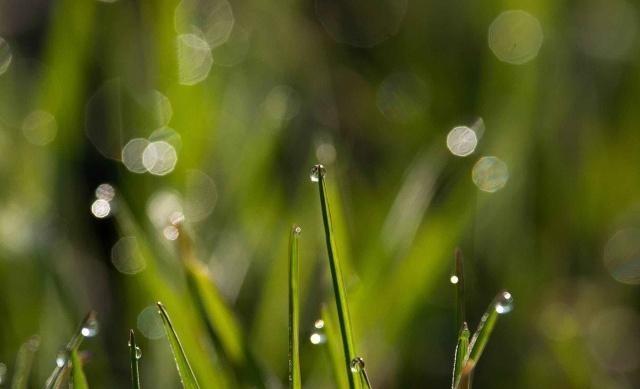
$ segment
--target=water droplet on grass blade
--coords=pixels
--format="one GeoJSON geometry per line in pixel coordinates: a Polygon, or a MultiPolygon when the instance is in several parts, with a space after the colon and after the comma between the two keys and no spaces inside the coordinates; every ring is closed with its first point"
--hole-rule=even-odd
{"type": "Polygon", "coordinates": [[[325,324],[325,322],[321,319],[319,319],[315,321],[314,326],[316,329],[320,329],[324,328],[325,324]]]}
{"type": "Polygon", "coordinates": [[[312,168],[310,174],[310,180],[313,182],[319,182],[320,178],[325,176],[326,172],[326,170],[323,165],[319,164],[312,166],[312,168]]]}
{"type": "Polygon", "coordinates": [[[358,373],[362,371],[365,367],[365,363],[363,359],[360,357],[356,357],[351,361],[350,366],[350,368],[353,373],[358,373]]]}
{"type": "Polygon", "coordinates": [[[458,276],[454,275],[453,274],[450,278],[450,283],[455,285],[456,284],[460,281],[459,280],[458,276]]]}
{"type": "Polygon", "coordinates": [[[301,227],[297,225],[296,224],[293,228],[293,230],[296,235],[300,235],[301,233],[301,227]]]}
{"type": "Polygon", "coordinates": [[[135,349],[135,356],[138,360],[142,358],[142,352],[140,347],[138,346],[136,346],[135,349]]]}
{"type": "Polygon", "coordinates": [[[67,362],[69,358],[68,357],[68,353],[66,349],[61,349],[56,356],[56,365],[59,367],[63,367],[67,362]]]}
{"type": "Polygon", "coordinates": [[[90,318],[90,319],[86,321],[81,329],[81,334],[85,337],[92,337],[96,336],[99,330],[99,325],[98,321],[94,318],[90,318]]]}
{"type": "Polygon", "coordinates": [[[495,304],[495,309],[498,314],[505,314],[513,310],[513,297],[511,293],[505,290],[498,297],[495,304]]]}
{"type": "Polygon", "coordinates": [[[322,334],[315,332],[310,335],[310,341],[313,345],[317,345],[322,344],[326,342],[326,336],[322,334]]]}

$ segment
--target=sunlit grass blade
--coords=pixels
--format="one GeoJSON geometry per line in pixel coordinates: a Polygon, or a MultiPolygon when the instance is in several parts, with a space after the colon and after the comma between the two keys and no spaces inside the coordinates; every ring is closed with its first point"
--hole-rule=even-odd
{"type": "MultiPolygon", "coordinates": [[[[470,331],[469,330],[466,322],[463,322],[462,326],[459,333],[454,359],[454,365],[452,381],[452,388],[456,387],[455,386],[457,377],[459,376],[462,369],[462,366],[467,355],[470,335],[470,331]]],[[[464,386],[461,388],[466,389],[464,386]]]]}
{"type": "Polygon", "coordinates": [[[39,348],[40,340],[38,336],[34,335],[27,340],[20,348],[17,355],[15,372],[13,376],[11,388],[14,389],[26,389],[28,386],[29,377],[37,349],[39,348]]]}
{"type": "Polygon", "coordinates": [[[335,387],[342,389],[348,388],[348,381],[347,376],[344,375],[344,367],[343,369],[344,358],[339,334],[339,330],[327,306],[323,304],[321,310],[321,316],[324,323],[324,327],[327,353],[331,365],[331,369],[335,379],[335,387]]]}
{"type": "Polygon", "coordinates": [[[299,300],[299,274],[298,243],[301,230],[299,226],[295,225],[291,228],[289,248],[289,323],[288,327],[289,331],[289,387],[295,389],[301,389],[301,379],[299,349],[299,335],[300,331],[299,326],[300,311],[299,300]]]}
{"type": "Polygon", "coordinates": [[[459,248],[455,248],[455,272],[451,277],[451,281],[456,287],[456,331],[461,331],[462,325],[466,321],[465,296],[465,287],[464,268],[462,252],[459,248]]]}
{"type": "Polygon", "coordinates": [[[84,319],[77,330],[63,349],[58,354],[56,357],[56,366],[55,368],[45,383],[45,389],[53,389],[61,386],[65,377],[69,370],[69,362],[72,352],[77,351],[80,345],[85,337],[91,337],[97,335],[98,326],[95,311],[90,311],[84,319]]]}
{"type": "Polygon", "coordinates": [[[132,388],[135,389],[140,389],[141,387],[139,373],[139,361],[141,354],[140,350],[135,341],[135,337],[133,329],[131,329],[129,335],[129,339],[128,343],[130,355],[131,374],[132,388]]]}
{"type": "Polygon", "coordinates": [[[72,380],[74,389],[87,389],[89,388],[86,377],[83,370],[82,366],[82,362],[79,356],[77,350],[71,350],[72,380]]]}
{"type": "Polygon", "coordinates": [[[498,318],[499,314],[505,314],[511,311],[513,307],[513,298],[510,292],[506,291],[501,291],[495,297],[482,317],[478,326],[469,344],[469,349],[468,354],[463,363],[462,368],[456,380],[456,384],[455,388],[463,388],[462,384],[471,380],[471,376],[477,363],[481,356],[492,333],[498,318]]]}
{"type": "Polygon", "coordinates": [[[184,350],[176,333],[166,310],[162,303],[158,302],[157,305],[159,310],[159,314],[162,320],[165,332],[171,348],[180,378],[183,387],[187,389],[199,389],[199,385],[194,373],[184,352],[184,350]]]}
{"type": "Polygon", "coordinates": [[[319,192],[325,235],[326,244],[328,253],[330,269],[338,315],[344,355],[346,361],[345,366],[350,388],[355,388],[355,382],[354,375],[351,371],[350,364],[356,357],[353,344],[352,333],[345,289],[339,261],[336,252],[336,244],[334,240],[332,228],[331,213],[326,193],[325,174],[325,168],[321,165],[315,165],[312,170],[311,177],[313,181],[318,183],[319,192]]]}
{"type": "Polygon", "coordinates": [[[191,239],[183,226],[179,224],[179,247],[183,265],[185,269],[191,294],[206,324],[213,341],[220,347],[224,355],[235,371],[239,380],[260,388],[264,387],[261,370],[252,355],[247,344],[240,325],[232,311],[213,282],[208,268],[199,261],[196,257],[191,239]]]}

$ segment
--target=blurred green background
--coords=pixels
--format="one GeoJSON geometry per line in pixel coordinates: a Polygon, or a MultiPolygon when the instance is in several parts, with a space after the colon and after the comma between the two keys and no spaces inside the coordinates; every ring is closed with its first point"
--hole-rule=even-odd
{"type": "Polygon", "coordinates": [[[249,346],[266,373],[267,387],[278,388],[287,384],[287,240],[291,223],[301,224],[302,374],[305,388],[336,387],[325,345],[308,342],[323,305],[334,308],[316,186],[309,182],[309,169],[317,162],[325,164],[358,353],[365,359],[375,388],[448,388],[456,339],[454,291],[449,281],[455,246],[465,252],[469,322],[474,328],[493,296],[504,287],[515,296],[515,310],[501,318],[475,374],[474,388],[631,388],[640,387],[640,322],[637,285],[640,281],[640,50],[640,5],[626,0],[548,1],[283,0],[92,1],[3,0],[0,4],[0,278],[0,362],[6,366],[5,386],[14,371],[18,349],[32,334],[40,335],[30,387],[40,387],[54,366],[55,356],[89,308],[97,309],[101,333],[82,345],[89,353],[86,371],[92,388],[112,388],[129,386],[128,329],[139,332],[143,386],[168,389],[179,385],[169,348],[158,327],[152,303],[162,299],[173,318],[201,383],[207,388],[220,363],[218,350],[203,337],[203,325],[189,299],[175,245],[171,218],[183,214],[199,257],[242,324],[249,346]],[[465,143],[447,136],[455,126],[467,126],[465,143]],[[494,164],[476,164],[489,155],[494,164]],[[463,147],[465,158],[451,154],[463,147]]]}

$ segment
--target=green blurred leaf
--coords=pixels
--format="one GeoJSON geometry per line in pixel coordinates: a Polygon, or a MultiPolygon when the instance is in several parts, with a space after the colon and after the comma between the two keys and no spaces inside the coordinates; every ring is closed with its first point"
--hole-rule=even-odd
{"type": "Polygon", "coordinates": [[[78,355],[77,350],[72,350],[71,353],[72,375],[73,389],[87,389],[89,388],[86,377],[83,370],[82,366],[82,362],[78,355]]]}

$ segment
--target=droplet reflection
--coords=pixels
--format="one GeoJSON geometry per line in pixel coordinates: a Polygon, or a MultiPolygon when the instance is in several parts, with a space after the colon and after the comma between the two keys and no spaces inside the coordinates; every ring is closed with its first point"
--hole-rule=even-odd
{"type": "Polygon", "coordinates": [[[323,165],[319,164],[313,166],[310,172],[310,180],[313,182],[319,182],[320,178],[325,176],[326,172],[326,170],[323,165]]]}
{"type": "Polygon", "coordinates": [[[502,291],[497,298],[495,302],[495,309],[498,314],[504,314],[508,313],[513,310],[513,305],[514,301],[513,297],[511,293],[507,291],[502,291]]]}

